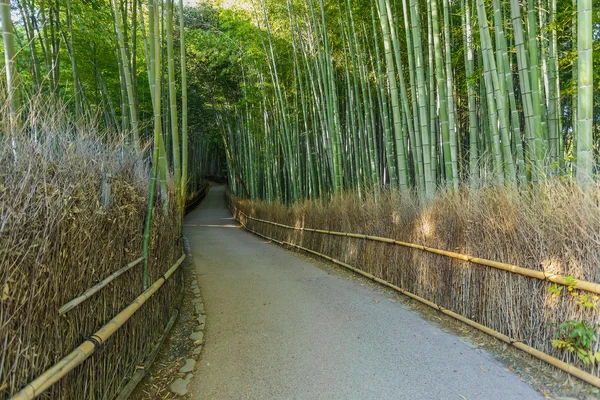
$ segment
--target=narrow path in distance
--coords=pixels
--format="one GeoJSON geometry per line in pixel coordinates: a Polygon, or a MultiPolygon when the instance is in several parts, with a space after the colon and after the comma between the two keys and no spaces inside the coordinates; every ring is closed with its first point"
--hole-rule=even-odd
{"type": "Polygon", "coordinates": [[[354,279],[347,279],[301,256],[285,250],[245,231],[235,222],[227,209],[223,186],[212,188],[200,206],[186,217],[185,232],[189,239],[197,269],[198,280],[207,311],[206,340],[198,371],[189,387],[193,399],[485,399],[539,399],[541,395],[510,372],[490,354],[424,320],[419,314],[394,300],[392,296],[354,279]]]}

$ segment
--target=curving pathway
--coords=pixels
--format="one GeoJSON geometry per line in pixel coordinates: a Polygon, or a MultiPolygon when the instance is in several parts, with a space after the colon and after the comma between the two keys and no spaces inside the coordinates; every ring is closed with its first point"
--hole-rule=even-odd
{"type": "Polygon", "coordinates": [[[206,341],[197,372],[189,386],[192,399],[458,399],[542,399],[541,395],[510,372],[490,354],[427,321],[383,292],[337,273],[328,273],[326,268],[244,231],[232,218],[226,207],[223,187],[213,187],[199,207],[186,217],[185,230],[193,250],[199,283],[207,311],[206,341]]]}

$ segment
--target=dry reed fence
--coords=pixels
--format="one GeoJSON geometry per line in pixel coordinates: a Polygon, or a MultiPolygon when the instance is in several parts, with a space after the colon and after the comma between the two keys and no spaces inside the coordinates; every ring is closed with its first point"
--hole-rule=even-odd
{"type": "MultiPolygon", "coordinates": [[[[148,183],[148,174],[142,158],[125,145],[100,140],[93,126],[80,128],[86,135],[75,132],[74,127],[58,118],[51,121],[39,121],[36,132],[26,132],[30,139],[0,140],[0,399],[6,399],[67,354],[119,312],[142,292],[142,264],[128,271],[102,290],[63,316],[59,316],[58,308],[142,254],[142,240],[148,183]],[[101,187],[104,174],[112,175],[110,203],[106,207],[101,204],[101,187]]],[[[170,318],[179,290],[181,276],[177,273],[105,344],[89,359],[41,396],[50,399],[113,399],[149,353],[170,318]]],[[[149,283],[155,282],[179,257],[182,250],[172,198],[166,212],[159,201],[154,212],[149,265],[149,283]]]]}
{"type": "MultiPolygon", "coordinates": [[[[506,188],[490,188],[439,194],[432,202],[422,205],[412,196],[385,192],[377,202],[371,197],[361,200],[351,194],[325,201],[308,201],[290,206],[230,198],[235,207],[252,217],[292,226],[378,236],[456,252],[593,282],[600,282],[600,188],[584,193],[575,187],[552,182],[527,192],[506,188]]],[[[597,328],[600,321],[599,311],[582,306],[564,290],[560,295],[550,294],[548,282],[405,247],[361,239],[283,228],[246,218],[237,210],[235,218],[240,220],[250,229],[275,239],[308,248],[346,263],[506,335],[598,376],[600,372],[597,365],[585,365],[571,353],[554,348],[551,341],[558,336],[559,325],[569,320],[587,320],[597,328]]],[[[593,345],[594,351],[599,351],[600,342],[598,338],[593,345]]]]}

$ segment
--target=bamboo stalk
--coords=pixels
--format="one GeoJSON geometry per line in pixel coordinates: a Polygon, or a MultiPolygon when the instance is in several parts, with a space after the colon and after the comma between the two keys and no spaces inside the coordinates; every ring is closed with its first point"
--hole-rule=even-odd
{"type": "Polygon", "coordinates": [[[593,47],[592,24],[592,0],[577,0],[577,43],[578,59],[577,68],[578,72],[577,91],[577,166],[576,178],[579,184],[586,188],[590,186],[593,178],[594,160],[593,112],[593,47]]]}
{"type": "Polygon", "coordinates": [[[120,15],[118,6],[116,0],[112,0],[112,4],[114,11],[113,13],[118,42],[118,46],[121,59],[122,71],[124,76],[127,99],[131,119],[132,137],[133,143],[136,149],[139,149],[139,123],[137,109],[135,105],[134,86],[133,80],[135,71],[131,71],[129,63],[129,59],[125,45],[123,26],[120,15]]]}
{"type": "Polygon", "coordinates": [[[125,266],[107,277],[103,280],[89,289],[81,295],[72,300],[60,307],[59,311],[59,315],[63,315],[83,302],[99,291],[110,283],[115,279],[135,266],[144,261],[144,257],[140,257],[125,266]]]}
{"type": "Polygon", "coordinates": [[[173,14],[174,0],[167,0],[167,10],[165,23],[166,27],[167,50],[168,90],[172,144],[172,159],[174,174],[174,178],[176,198],[176,204],[181,207],[180,196],[181,164],[180,157],[180,150],[177,107],[175,73],[173,42],[173,14]]]}
{"type": "Polygon", "coordinates": [[[167,271],[155,282],[131,303],[101,328],[90,337],[93,338],[85,341],[68,355],[27,385],[10,400],[21,400],[32,399],[40,395],[44,391],[62,378],[76,367],[82,363],[94,353],[98,344],[101,345],[132,317],[135,312],[139,310],[144,303],[157,292],[160,288],[178,268],[186,257],[184,253],[171,268],[167,271]]]}
{"type": "Polygon", "coordinates": [[[188,116],[187,83],[187,75],[185,37],[185,25],[183,0],[179,0],[179,18],[180,40],[181,97],[182,98],[181,113],[181,186],[180,190],[181,200],[181,209],[185,211],[185,202],[187,197],[188,177],[188,116]]]}
{"type": "Polygon", "coordinates": [[[14,39],[14,31],[11,19],[10,3],[9,0],[2,0],[0,3],[0,17],[2,24],[2,31],[4,47],[5,69],[7,82],[7,86],[9,109],[11,132],[13,136],[16,135],[18,123],[18,114],[20,107],[20,99],[17,76],[17,64],[14,39]]]}
{"type": "Polygon", "coordinates": [[[384,53],[387,70],[387,78],[389,85],[392,109],[393,125],[392,131],[396,144],[397,169],[400,189],[405,191],[408,187],[408,174],[406,168],[405,143],[404,133],[401,127],[401,114],[398,88],[394,63],[391,32],[386,12],[385,0],[380,0],[376,3],[379,14],[382,33],[384,46],[384,53]]]}

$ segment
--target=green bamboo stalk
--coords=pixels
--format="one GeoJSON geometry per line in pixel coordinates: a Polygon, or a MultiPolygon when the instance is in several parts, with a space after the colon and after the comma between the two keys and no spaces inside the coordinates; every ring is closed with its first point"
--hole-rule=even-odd
{"type": "Polygon", "coordinates": [[[156,184],[158,173],[158,163],[159,149],[158,136],[154,135],[154,147],[152,161],[152,173],[148,197],[144,227],[143,244],[143,255],[144,259],[143,268],[143,290],[146,290],[148,286],[149,264],[149,249],[151,229],[151,224],[154,204],[155,200],[156,184]]]}
{"type": "Polygon", "coordinates": [[[449,142],[452,167],[452,174],[454,178],[454,188],[457,189],[460,179],[458,165],[458,142],[456,126],[454,96],[454,89],[451,52],[450,33],[449,4],[448,0],[443,0],[443,19],[444,23],[443,28],[444,32],[445,54],[445,62],[446,72],[445,76],[447,96],[448,105],[449,137],[449,142]]]}
{"type": "Polygon", "coordinates": [[[577,182],[584,188],[591,186],[594,166],[593,147],[593,59],[592,55],[593,48],[592,25],[592,0],[577,0],[577,35],[578,65],[577,130],[577,182]]]}
{"type": "Polygon", "coordinates": [[[180,152],[178,118],[175,75],[174,64],[173,35],[173,14],[174,0],[167,0],[167,9],[165,25],[166,25],[167,52],[168,62],[168,85],[169,95],[170,115],[172,146],[172,158],[177,205],[180,206],[181,165],[180,152]]]}
{"type": "MultiPolygon", "coordinates": [[[[352,85],[350,77],[350,64],[348,61],[348,55],[346,50],[346,46],[343,46],[343,55],[347,94],[349,105],[346,109],[346,125],[348,138],[352,150],[349,164],[351,171],[350,176],[350,180],[357,191],[359,198],[362,198],[363,175],[362,170],[361,147],[359,141],[359,132],[362,132],[364,128],[361,118],[362,108],[361,100],[358,94],[358,85],[355,72],[353,71],[354,78],[353,81],[354,85],[352,85]]],[[[346,42],[347,29],[340,14],[339,23],[341,27],[342,41],[346,42]]],[[[352,63],[355,68],[355,63],[353,46],[350,38],[348,38],[349,46],[348,46],[351,53],[352,63]]],[[[341,15],[342,9],[341,4],[338,0],[339,9],[341,15]]]]}
{"type": "Polygon", "coordinates": [[[557,0],[549,0],[549,19],[550,31],[548,69],[548,83],[549,87],[548,92],[548,123],[549,147],[550,162],[551,168],[555,171],[562,171],[562,165],[561,161],[564,161],[563,150],[560,144],[559,135],[561,135],[560,124],[560,91],[558,61],[556,19],[557,0]]]}
{"type": "Polygon", "coordinates": [[[325,14],[325,8],[323,0],[320,0],[321,24],[321,32],[324,49],[323,49],[325,70],[326,74],[326,79],[329,96],[330,119],[334,140],[334,168],[335,172],[334,193],[341,193],[343,186],[343,181],[341,133],[340,122],[338,112],[337,95],[335,85],[335,78],[333,69],[332,58],[330,53],[325,14]]]}
{"type": "Polygon", "coordinates": [[[425,100],[428,104],[429,122],[430,154],[432,178],[437,184],[437,176],[443,176],[443,168],[438,172],[438,136],[439,126],[437,116],[436,93],[435,67],[433,43],[433,33],[431,15],[431,2],[426,2],[427,18],[427,60],[428,86],[425,100]]]}
{"type": "Polygon", "coordinates": [[[434,51],[435,57],[437,89],[439,97],[439,113],[440,127],[443,140],[443,150],[445,173],[447,183],[456,187],[457,182],[454,182],[454,178],[453,163],[451,151],[450,136],[448,108],[448,98],[446,92],[446,85],[444,77],[444,61],[442,55],[440,40],[440,34],[438,16],[438,9],[437,0],[431,0],[431,11],[434,51]]]}
{"type": "Polygon", "coordinates": [[[180,46],[181,92],[182,103],[181,106],[181,148],[182,152],[181,156],[182,160],[180,191],[181,201],[181,209],[185,211],[185,203],[187,198],[188,178],[188,115],[187,92],[187,74],[186,53],[185,30],[185,24],[183,0],[179,0],[179,12],[180,46]]]}
{"type": "Polygon", "coordinates": [[[435,142],[431,140],[431,132],[435,131],[434,127],[429,125],[428,100],[426,92],[422,49],[421,28],[418,4],[417,0],[410,0],[411,25],[413,42],[414,44],[413,49],[408,49],[409,52],[413,52],[414,56],[417,81],[417,102],[419,106],[419,117],[422,146],[425,181],[425,197],[429,198],[433,196],[436,189],[435,174],[433,166],[435,165],[432,155],[435,151],[435,142]]]}
{"type": "MultiPolygon", "coordinates": [[[[503,173],[506,181],[512,183],[516,182],[516,174],[509,135],[508,128],[508,121],[506,94],[503,64],[501,61],[497,66],[493,51],[485,7],[482,0],[478,0],[478,15],[482,48],[484,59],[484,67],[489,74],[489,78],[492,88],[487,88],[494,91],[495,96],[488,100],[488,104],[492,111],[491,116],[496,115],[498,122],[498,126],[493,122],[492,132],[494,132],[494,148],[501,144],[495,142],[500,139],[503,152],[501,156],[495,154],[496,161],[503,160],[502,169],[497,171],[497,175],[503,173]],[[499,136],[495,134],[498,130],[499,136]]],[[[503,36],[503,33],[501,21],[497,21],[497,36],[503,36]]],[[[499,2],[495,3],[499,6],[499,2]]]]}
{"type": "Polygon", "coordinates": [[[557,84],[558,74],[558,63],[556,49],[557,44],[556,33],[556,0],[551,0],[548,2],[549,10],[550,39],[549,41],[547,75],[548,79],[548,96],[547,100],[548,106],[548,154],[551,171],[555,173],[559,169],[558,128],[558,120],[560,112],[558,104],[560,100],[558,91],[560,90],[557,84]]]}
{"type": "Polygon", "coordinates": [[[404,27],[406,42],[409,75],[410,94],[412,109],[412,122],[408,120],[408,124],[412,124],[415,138],[413,142],[416,146],[415,150],[417,157],[417,162],[420,167],[420,173],[421,177],[419,180],[419,188],[422,192],[425,191],[425,166],[423,160],[423,146],[420,119],[420,114],[417,92],[415,64],[415,60],[413,52],[413,41],[410,24],[410,11],[407,5],[407,0],[402,0],[402,4],[404,27]]]}
{"type": "Polygon", "coordinates": [[[19,123],[18,119],[18,115],[20,107],[20,92],[18,87],[18,83],[16,59],[13,24],[12,25],[10,10],[10,4],[9,0],[0,0],[0,16],[2,24],[2,29],[4,48],[5,64],[5,68],[7,80],[7,86],[9,109],[11,132],[13,136],[17,133],[19,123]]]}
{"type": "MultiPolygon", "coordinates": [[[[386,13],[388,21],[394,57],[399,83],[399,88],[400,102],[402,109],[403,132],[408,132],[410,142],[411,146],[415,148],[412,154],[414,154],[414,163],[416,179],[419,190],[425,190],[425,184],[423,171],[422,150],[421,138],[415,136],[413,125],[407,121],[413,119],[408,98],[407,89],[404,80],[404,68],[402,62],[400,44],[394,25],[394,20],[391,7],[390,0],[385,0],[386,9],[386,13]]],[[[397,143],[396,148],[399,148],[397,143]]],[[[408,164],[408,157],[406,161],[408,164]]]]}
{"type": "Polygon", "coordinates": [[[543,126],[543,113],[542,108],[543,104],[540,86],[539,59],[539,52],[537,38],[537,23],[535,13],[535,5],[534,0],[528,0],[528,28],[530,68],[529,68],[531,83],[531,91],[533,107],[535,129],[536,155],[537,161],[540,166],[543,166],[546,158],[546,146],[547,140],[543,126]]]}
{"type": "Polygon", "coordinates": [[[397,188],[399,184],[398,182],[397,171],[394,156],[392,133],[389,121],[389,110],[387,100],[387,95],[383,81],[384,79],[384,75],[380,60],[381,59],[379,47],[379,38],[373,5],[371,5],[372,22],[374,35],[375,51],[375,58],[377,66],[377,78],[379,84],[378,97],[380,105],[380,119],[383,125],[384,136],[385,152],[390,180],[391,189],[397,188]]]}
{"type": "MultiPolygon", "coordinates": [[[[379,170],[379,154],[376,141],[375,134],[376,131],[374,105],[370,84],[367,73],[367,66],[361,62],[360,64],[361,86],[363,93],[363,98],[367,98],[368,102],[368,111],[366,112],[367,130],[367,141],[369,149],[371,166],[372,182],[374,186],[376,198],[377,198],[380,189],[379,170]]],[[[363,49],[367,49],[365,36],[363,35],[362,45],[357,52],[360,54],[364,54],[363,49]]],[[[372,67],[373,63],[371,51],[368,51],[368,60],[372,67]]],[[[362,32],[366,33],[367,31],[363,21],[362,28],[362,32]]]]}
{"type": "Polygon", "coordinates": [[[463,23],[463,41],[465,49],[464,53],[465,61],[467,94],[468,96],[469,122],[469,179],[471,187],[476,188],[479,184],[479,164],[478,141],[479,131],[478,133],[476,102],[474,83],[474,63],[473,40],[471,22],[470,8],[468,0],[462,0],[462,5],[464,12],[462,15],[463,23]]]}
{"type": "Polygon", "coordinates": [[[506,104],[506,95],[505,98],[504,107],[510,114],[510,125],[507,119],[504,124],[511,127],[511,145],[514,145],[514,155],[515,167],[520,183],[526,182],[526,171],[524,163],[519,113],[516,102],[514,90],[512,68],[508,53],[508,46],[504,31],[504,18],[502,12],[502,7],[499,0],[494,0],[494,21],[496,29],[497,55],[497,60],[500,84],[505,85],[500,89],[503,93],[508,92],[508,104],[506,104]]]}
{"type": "Polygon", "coordinates": [[[279,81],[279,77],[273,44],[271,30],[265,2],[261,0],[266,31],[269,47],[268,51],[264,42],[263,46],[266,56],[270,57],[269,65],[278,105],[277,111],[281,116],[284,147],[284,152],[288,167],[286,169],[288,180],[291,190],[289,194],[293,200],[298,199],[298,189],[293,159],[292,143],[290,126],[286,110],[285,102],[281,85],[279,81]]]}
{"type": "Polygon", "coordinates": [[[131,120],[132,137],[133,143],[136,149],[139,149],[139,122],[133,89],[133,76],[130,68],[128,55],[125,48],[123,31],[123,27],[118,6],[116,0],[112,0],[113,14],[117,36],[122,68],[124,77],[129,108],[129,113],[131,120]]]}
{"type": "Polygon", "coordinates": [[[405,141],[403,136],[403,132],[401,127],[402,121],[400,111],[399,96],[393,57],[390,30],[388,20],[385,11],[386,9],[385,0],[378,0],[377,4],[379,13],[384,45],[384,53],[387,69],[387,78],[389,85],[392,106],[393,126],[393,131],[396,143],[396,152],[398,165],[399,185],[400,189],[404,191],[408,188],[408,175],[406,169],[405,141]]]}
{"type": "MultiPolygon", "coordinates": [[[[577,147],[578,135],[578,91],[574,89],[571,99],[571,123],[572,155],[575,159],[575,162],[571,162],[571,173],[574,178],[577,174],[577,156],[578,152],[577,147]]],[[[577,50],[578,36],[578,31],[577,27],[578,23],[577,16],[577,12],[575,10],[571,21],[572,47],[572,55],[573,59],[571,65],[572,75],[572,79],[574,82],[578,82],[578,54],[577,50]]],[[[577,10],[577,0],[572,0],[573,9],[577,10]]]]}
{"type": "Polygon", "coordinates": [[[525,116],[528,162],[532,181],[537,182],[539,173],[542,166],[541,161],[543,157],[543,150],[540,146],[541,144],[537,138],[541,137],[541,119],[535,115],[529,71],[529,64],[525,47],[522,21],[519,0],[510,0],[513,31],[516,49],[517,63],[519,74],[520,89],[525,116]]]}
{"type": "Polygon", "coordinates": [[[29,5],[26,0],[18,0],[17,3],[25,28],[31,60],[31,67],[33,82],[33,90],[38,92],[41,88],[41,78],[40,67],[37,56],[34,27],[31,21],[31,17],[29,11],[29,5]]]}
{"type": "MultiPolygon", "coordinates": [[[[356,37],[356,29],[353,18],[349,0],[346,0],[346,24],[348,47],[350,57],[352,65],[352,92],[355,103],[354,107],[350,106],[350,111],[355,113],[358,128],[355,132],[355,142],[360,154],[360,164],[357,164],[358,178],[363,184],[367,183],[367,178],[371,176],[369,158],[368,147],[365,142],[366,134],[366,111],[366,98],[362,96],[363,92],[359,88],[359,83],[360,75],[357,58],[360,54],[358,48],[358,40],[356,37]]],[[[359,196],[363,190],[359,187],[359,196]]],[[[342,7],[340,2],[339,7],[341,12],[342,7]]]]}

